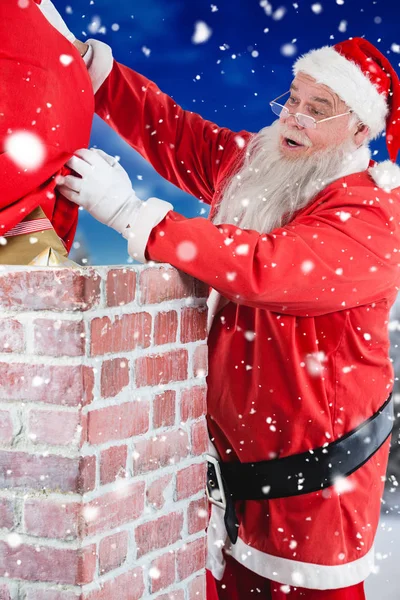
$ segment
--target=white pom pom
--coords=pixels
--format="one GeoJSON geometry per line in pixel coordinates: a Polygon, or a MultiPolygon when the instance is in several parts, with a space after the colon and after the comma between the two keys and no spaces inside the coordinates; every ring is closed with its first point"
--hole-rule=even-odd
{"type": "Polygon", "coordinates": [[[372,178],[380,188],[387,192],[389,192],[394,189],[400,186],[400,167],[396,164],[390,161],[391,160],[386,160],[381,163],[377,163],[368,170],[372,178]]]}

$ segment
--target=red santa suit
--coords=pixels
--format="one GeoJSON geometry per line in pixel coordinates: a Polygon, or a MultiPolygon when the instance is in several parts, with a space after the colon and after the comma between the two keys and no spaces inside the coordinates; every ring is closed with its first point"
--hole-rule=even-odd
{"type": "MultiPolygon", "coordinates": [[[[354,151],[353,161],[286,225],[268,233],[244,230],[230,224],[217,226],[203,218],[184,218],[164,202],[151,198],[140,210],[137,230],[129,243],[130,255],[141,260],[167,262],[214,288],[211,311],[213,319],[209,335],[208,418],[209,434],[222,461],[254,462],[305,452],[336,440],[373,415],[389,396],[393,385],[387,329],[389,313],[400,283],[400,178],[386,166],[373,166],[367,147],[354,151]],[[379,187],[383,169],[386,180],[379,187]]],[[[270,500],[238,502],[236,508],[240,522],[238,543],[229,544],[219,508],[214,507],[209,528],[208,566],[218,580],[223,576],[224,563],[221,551],[223,544],[238,562],[263,577],[282,584],[318,590],[350,587],[362,582],[373,569],[373,543],[376,532],[389,447],[389,440],[368,461],[338,486],[314,493],[270,500]]],[[[96,112],[173,184],[214,206],[223,182],[238,169],[251,135],[247,132],[234,133],[181,108],[148,79],[113,60],[109,48],[93,40],[92,73],[96,88],[96,112]]],[[[366,103],[373,91],[356,80],[355,90],[366,103]]],[[[374,115],[370,130],[382,127],[383,111],[374,115]]]]}
{"type": "MultiPolygon", "coordinates": [[[[41,207],[69,251],[76,228],[78,211],[77,206],[65,199],[55,188],[55,175],[65,171],[63,166],[77,148],[88,145],[94,110],[92,85],[83,61],[75,48],[50,25],[32,0],[20,4],[15,0],[0,0],[0,66],[2,85],[2,92],[0,100],[0,236],[9,232],[37,207],[41,207]],[[43,158],[31,167],[20,162],[12,150],[12,137],[21,132],[28,135],[39,147],[43,158]]],[[[23,154],[27,147],[21,149],[23,154]]]]}

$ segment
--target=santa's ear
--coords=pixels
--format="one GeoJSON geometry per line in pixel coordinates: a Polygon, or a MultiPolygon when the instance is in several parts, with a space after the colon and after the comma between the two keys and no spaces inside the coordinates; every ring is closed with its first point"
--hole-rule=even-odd
{"type": "Polygon", "coordinates": [[[368,138],[370,135],[370,129],[365,123],[361,122],[360,121],[357,125],[356,130],[354,134],[354,139],[357,145],[358,146],[362,145],[368,138]]]}

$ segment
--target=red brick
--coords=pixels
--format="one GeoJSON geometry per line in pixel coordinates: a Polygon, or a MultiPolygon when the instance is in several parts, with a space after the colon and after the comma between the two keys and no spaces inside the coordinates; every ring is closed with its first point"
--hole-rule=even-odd
{"type": "Polygon", "coordinates": [[[187,351],[183,349],[177,349],[164,354],[145,356],[138,358],[135,363],[135,369],[136,383],[137,387],[146,386],[154,386],[168,383],[172,381],[181,381],[187,379],[188,358],[187,351]]]}
{"type": "Polygon", "coordinates": [[[14,429],[12,420],[11,415],[7,410],[0,410],[0,443],[6,445],[10,444],[12,442],[14,435],[14,429]]]}
{"type": "Polygon", "coordinates": [[[122,268],[124,269],[113,269],[108,272],[107,277],[106,288],[107,306],[109,307],[126,305],[134,301],[135,297],[136,279],[136,273],[131,269],[122,268]]]}
{"type": "Polygon", "coordinates": [[[109,353],[129,352],[137,348],[146,348],[150,346],[151,340],[151,316],[147,313],[143,312],[141,313],[127,314],[115,317],[113,321],[108,317],[96,318],[91,322],[91,356],[103,355],[109,353]]]}
{"type": "Polygon", "coordinates": [[[117,490],[107,493],[85,505],[82,512],[84,521],[82,535],[87,536],[106,531],[119,526],[136,519],[142,514],[144,507],[145,483],[141,481],[132,483],[121,481],[117,490]]]}
{"type": "Polygon", "coordinates": [[[90,402],[93,398],[94,377],[92,368],[80,365],[75,366],[35,365],[20,363],[0,363],[0,401],[23,401],[40,402],[70,406],[76,406],[90,402]]]}
{"type": "Polygon", "coordinates": [[[206,413],[206,406],[207,388],[204,386],[194,386],[194,387],[186,389],[182,391],[180,404],[181,410],[181,421],[185,422],[190,419],[197,419],[206,413]]]}
{"type": "Polygon", "coordinates": [[[152,561],[149,574],[151,593],[154,593],[166,588],[175,581],[175,555],[173,551],[162,555],[152,561]]]}
{"type": "Polygon", "coordinates": [[[165,475],[157,479],[150,484],[149,484],[146,492],[147,504],[157,509],[161,509],[165,503],[165,499],[164,494],[166,491],[172,480],[172,474],[168,474],[170,475],[165,475]]]}
{"type": "Polygon", "coordinates": [[[128,549],[128,531],[122,531],[102,539],[99,544],[99,571],[101,575],[122,565],[126,560],[128,549]]]}
{"type": "Polygon", "coordinates": [[[168,343],[175,343],[176,339],[178,324],[178,316],[177,312],[172,310],[167,312],[161,312],[156,315],[154,325],[154,345],[160,345],[168,343]]]}
{"type": "Polygon", "coordinates": [[[208,498],[204,497],[197,500],[190,502],[188,510],[188,531],[189,535],[205,530],[208,522],[208,504],[207,499],[208,498]]]}
{"type": "Polygon", "coordinates": [[[43,456],[42,454],[34,455],[22,452],[18,452],[0,451],[0,488],[17,488],[43,490],[54,490],[60,492],[79,492],[81,488],[81,467],[78,459],[69,458],[56,455],[51,455],[43,456]]]}
{"type": "Polygon", "coordinates": [[[114,397],[125,387],[129,384],[129,364],[127,359],[119,358],[104,361],[101,370],[101,397],[114,397]]]}
{"type": "Polygon", "coordinates": [[[64,502],[61,500],[51,500],[31,498],[25,500],[24,507],[24,532],[30,535],[47,538],[52,538],[64,540],[69,540],[77,538],[81,511],[81,504],[77,502],[64,502]]]}
{"type": "Polygon", "coordinates": [[[177,500],[180,500],[192,496],[205,489],[206,483],[206,463],[200,463],[198,464],[194,464],[179,471],[178,470],[176,482],[177,500]]]}
{"type": "Polygon", "coordinates": [[[42,444],[66,446],[74,445],[78,446],[81,439],[81,433],[80,414],[76,411],[72,412],[52,410],[40,410],[32,409],[28,414],[27,434],[33,443],[42,444]]]}
{"type": "Polygon", "coordinates": [[[0,319],[0,353],[24,352],[24,330],[23,326],[19,321],[12,319],[0,319]]]}
{"type": "Polygon", "coordinates": [[[146,432],[149,427],[149,414],[150,406],[148,401],[142,400],[137,400],[92,411],[88,412],[88,440],[90,444],[97,444],[109,441],[129,438],[146,432]]]}
{"type": "Polygon", "coordinates": [[[205,568],[206,554],[206,538],[202,536],[202,538],[186,544],[177,551],[177,564],[178,580],[180,581],[205,568]]]}
{"type": "Polygon", "coordinates": [[[177,463],[180,460],[188,456],[189,450],[187,433],[180,430],[174,430],[172,431],[167,431],[149,439],[140,439],[135,443],[134,462],[134,470],[136,474],[144,473],[177,463]]]}
{"type": "MultiPolygon", "coordinates": [[[[25,600],[81,600],[81,596],[78,591],[78,594],[72,591],[67,591],[64,589],[57,590],[47,589],[39,589],[35,587],[29,589],[23,588],[26,594],[24,597],[25,600]]],[[[2,600],[1,597],[0,595],[0,600],[2,600]]]]}
{"type": "Polygon", "coordinates": [[[157,267],[145,269],[140,275],[140,300],[141,304],[154,304],[169,300],[185,298],[193,296],[198,297],[207,297],[208,293],[208,289],[205,285],[185,274],[172,268],[157,267]]]}
{"type": "Polygon", "coordinates": [[[181,534],[184,520],[182,513],[175,512],[145,523],[135,528],[135,537],[137,548],[137,556],[138,558],[154,550],[158,549],[165,548],[174,543],[181,538],[181,534]]]}
{"type": "Polygon", "coordinates": [[[156,428],[174,425],[175,421],[175,412],[176,392],[173,390],[167,390],[161,394],[156,395],[153,402],[153,427],[156,428]]]}
{"type": "Polygon", "coordinates": [[[197,456],[204,454],[208,449],[208,445],[209,439],[206,421],[204,417],[203,419],[192,424],[191,429],[191,451],[192,455],[197,456]]]}
{"type": "Polygon", "coordinates": [[[0,600],[11,600],[11,597],[9,587],[6,585],[8,584],[0,584],[0,600]]]}
{"type": "Polygon", "coordinates": [[[54,356],[82,356],[85,352],[85,333],[83,321],[68,321],[56,319],[36,319],[34,322],[34,354],[54,356]]]}
{"type": "Polygon", "coordinates": [[[78,491],[84,493],[91,491],[95,488],[96,474],[96,455],[91,455],[93,456],[87,455],[89,456],[81,456],[79,459],[79,468],[78,491]]]}
{"type": "Polygon", "coordinates": [[[15,548],[11,547],[4,541],[0,541],[0,563],[3,572],[9,572],[9,578],[36,581],[40,574],[40,581],[76,585],[90,583],[93,579],[96,564],[95,545],[88,547],[83,550],[69,549],[62,549],[40,545],[40,552],[37,551],[37,545],[21,544],[15,548]]]}
{"type": "Polygon", "coordinates": [[[56,269],[47,269],[41,270],[31,270],[0,273],[0,308],[16,310],[55,310],[59,312],[68,310],[85,311],[90,309],[99,303],[100,297],[100,276],[93,270],[88,268],[83,276],[79,270],[66,268],[56,269]]]}
{"type": "Polygon", "coordinates": [[[206,600],[206,578],[205,574],[200,574],[202,575],[197,576],[194,580],[190,582],[189,587],[189,600],[206,600]]]}
{"type": "Polygon", "coordinates": [[[207,375],[208,369],[208,348],[206,344],[202,344],[195,349],[193,359],[193,375],[196,377],[203,377],[207,375]]]}
{"type": "Polygon", "coordinates": [[[144,585],[142,568],[140,567],[111,579],[101,585],[100,589],[85,593],[82,596],[82,600],[141,600],[144,590],[144,585]]]}
{"type": "Polygon", "coordinates": [[[96,571],[97,554],[96,553],[96,544],[92,544],[83,548],[79,551],[78,576],[77,580],[77,584],[82,585],[92,582],[96,571]]]}
{"type": "Polygon", "coordinates": [[[192,342],[206,339],[207,335],[207,309],[204,307],[189,307],[187,308],[183,308],[181,314],[181,329],[180,338],[182,343],[192,342]]]}
{"type": "Polygon", "coordinates": [[[8,498],[0,498],[0,527],[3,528],[12,529],[14,525],[14,517],[13,502],[8,498]]]}
{"type": "Polygon", "coordinates": [[[155,597],[155,600],[184,600],[184,591],[185,590],[181,589],[179,590],[171,591],[171,592],[160,595],[155,597]]]}
{"type": "Polygon", "coordinates": [[[121,446],[114,446],[102,451],[100,459],[100,481],[102,485],[113,482],[117,479],[125,478],[126,474],[127,452],[127,448],[126,444],[121,446]]]}

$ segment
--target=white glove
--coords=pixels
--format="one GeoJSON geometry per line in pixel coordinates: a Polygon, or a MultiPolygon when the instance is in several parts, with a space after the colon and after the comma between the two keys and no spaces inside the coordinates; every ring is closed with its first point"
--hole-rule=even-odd
{"type": "Polygon", "coordinates": [[[115,158],[100,150],[81,149],[65,164],[79,174],[81,178],[71,175],[59,178],[57,187],[63,196],[87,210],[93,217],[122,234],[127,238],[136,219],[137,214],[144,203],[137,197],[133,189],[128,175],[115,158]]]}
{"type": "Polygon", "coordinates": [[[56,8],[50,0],[42,0],[38,6],[41,11],[48,21],[68,40],[72,43],[74,43],[76,39],[75,35],[69,30],[66,24],[59,13],[56,8]]]}

